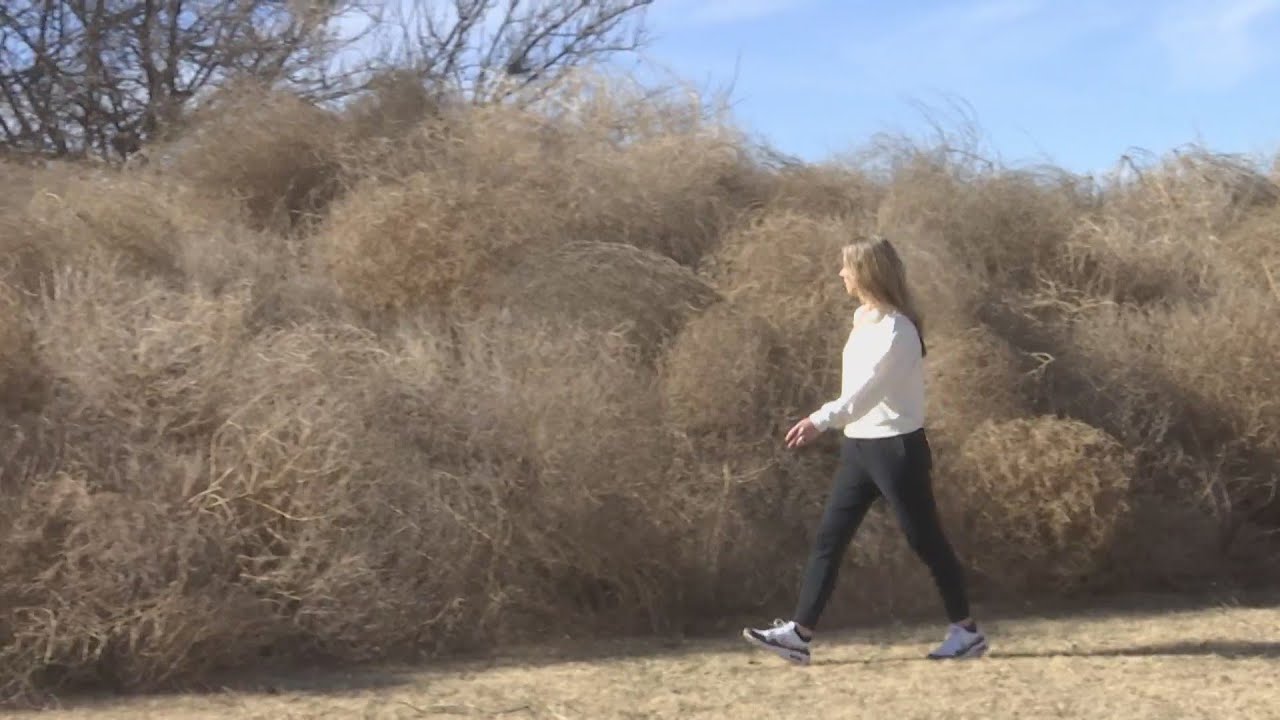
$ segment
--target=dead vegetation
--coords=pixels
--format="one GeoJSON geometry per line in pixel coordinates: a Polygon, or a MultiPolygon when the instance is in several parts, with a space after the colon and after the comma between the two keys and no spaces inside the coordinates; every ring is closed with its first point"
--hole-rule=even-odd
{"type": "MultiPolygon", "coordinates": [[[[703,100],[583,82],[531,103],[465,109],[436,98],[401,98],[390,81],[348,113],[317,109],[290,97],[244,93],[169,147],[171,160],[132,170],[23,169],[21,200],[3,205],[0,530],[7,552],[0,569],[0,683],[9,699],[86,686],[151,689],[264,658],[362,660],[446,652],[490,641],[529,639],[530,628],[592,634],[692,628],[734,612],[775,612],[790,596],[834,462],[830,437],[809,453],[783,452],[779,433],[838,388],[839,357],[852,309],[836,277],[839,245],[857,233],[888,231],[901,243],[930,321],[930,399],[941,496],[979,595],[1192,587],[1210,582],[1274,583],[1279,407],[1275,186],[1266,174],[1196,149],[1094,187],[1053,173],[1005,170],[927,148],[879,147],[855,164],[809,168],[777,163],[747,143],[703,100]]],[[[928,579],[882,513],[873,513],[849,561],[867,581],[846,586],[836,602],[865,618],[927,609],[928,579]]]]}

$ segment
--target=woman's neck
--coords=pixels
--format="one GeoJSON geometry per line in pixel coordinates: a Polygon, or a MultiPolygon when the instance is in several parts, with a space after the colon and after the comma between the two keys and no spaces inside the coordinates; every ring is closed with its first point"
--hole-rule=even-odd
{"type": "Polygon", "coordinates": [[[854,327],[857,328],[869,323],[876,322],[886,314],[878,305],[863,303],[855,313],[854,323],[854,327]]]}

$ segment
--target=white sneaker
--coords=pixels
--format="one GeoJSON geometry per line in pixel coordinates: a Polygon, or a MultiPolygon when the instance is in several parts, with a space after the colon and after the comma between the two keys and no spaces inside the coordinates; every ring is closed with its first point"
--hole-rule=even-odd
{"type": "Polygon", "coordinates": [[[744,628],[742,632],[743,637],[750,643],[771,651],[783,658],[795,664],[802,665],[808,665],[811,659],[809,647],[809,642],[802,639],[796,631],[794,622],[784,622],[780,620],[775,620],[772,628],[762,629],[744,628]]]}
{"type": "Polygon", "coordinates": [[[973,659],[982,657],[989,649],[988,642],[980,629],[976,632],[968,630],[961,626],[952,624],[949,628],[947,636],[940,646],[928,655],[929,659],[935,660],[954,659],[973,659]]]}

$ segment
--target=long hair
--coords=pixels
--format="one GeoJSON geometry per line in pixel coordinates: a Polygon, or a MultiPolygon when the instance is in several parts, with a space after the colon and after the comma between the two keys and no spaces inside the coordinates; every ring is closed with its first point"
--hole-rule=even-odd
{"type": "Polygon", "coordinates": [[[922,355],[926,354],[924,318],[919,310],[907,281],[905,265],[889,240],[878,234],[860,239],[842,248],[842,260],[845,267],[851,272],[862,301],[897,311],[912,321],[920,338],[922,355]]]}

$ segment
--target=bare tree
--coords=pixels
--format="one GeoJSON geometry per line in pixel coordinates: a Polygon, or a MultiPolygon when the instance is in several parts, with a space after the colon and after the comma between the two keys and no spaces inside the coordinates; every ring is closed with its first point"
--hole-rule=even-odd
{"type": "Polygon", "coordinates": [[[551,85],[567,70],[615,54],[634,51],[644,43],[644,13],[653,0],[401,0],[383,27],[383,62],[416,70],[425,80],[460,92],[465,96],[480,102],[495,100],[535,83],[551,85]]]}
{"type": "Polygon", "coordinates": [[[191,97],[233,75],[246,74],[267,82],[285,82],[309,91],[320,91],[334,84],[327,72],[333,37],[330,20],[351,8],[351,0],[283,2],[279,0],[3,0],[0,4],[0,142],[13,149],[60,155],[129,153],[161,131],[191,97]]]}
{"type": "Polygon", "coordinates": [[[479,101],[494,100],[529,84],[552,84],[566,69],[634,49],[643,42],[643,12],[653,0],[0,0],[0,146],[12,150],[61,156],[90,154],[124,158],[164,132],[193,97],[238,75],[284,86],[316,100],[337,100],[359,88],[380,69],[407,71],[432,88],[447,88],[479,101]],[[349,66],[340,71],[338,60],[344,54],[349,66]]]}

